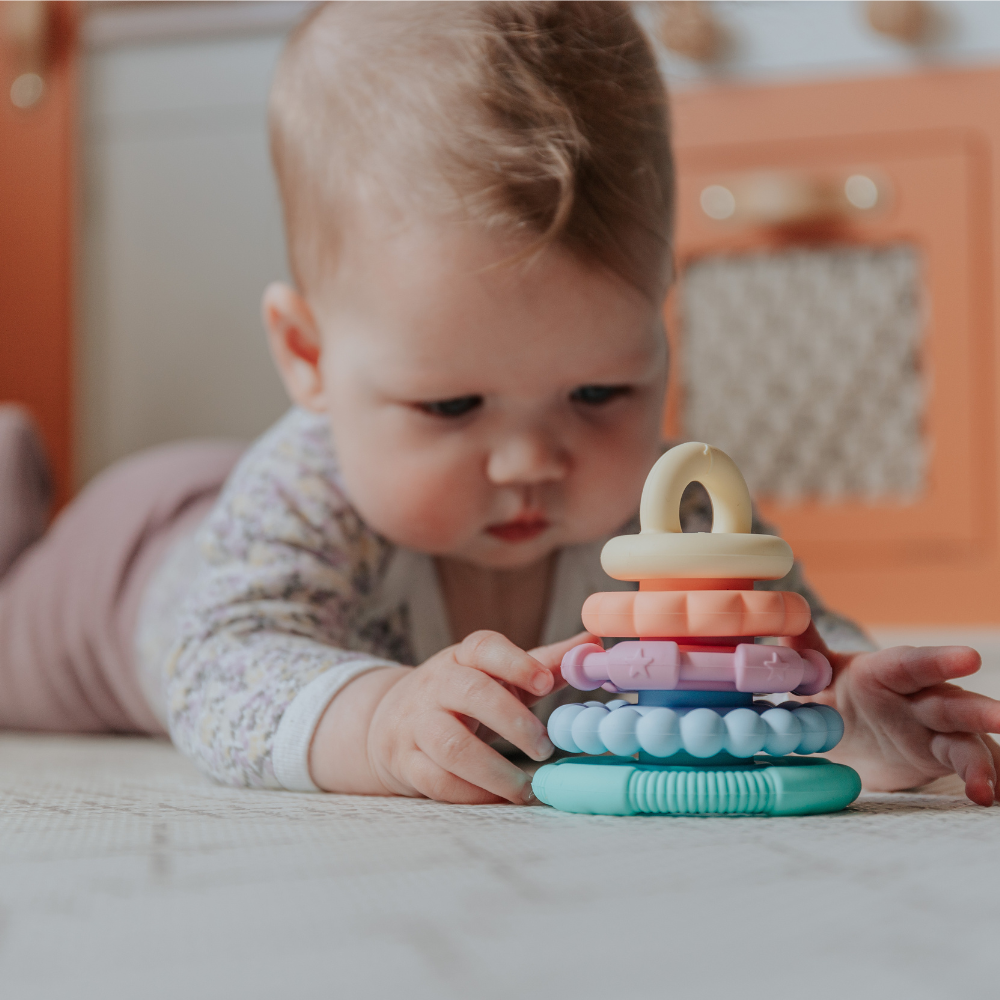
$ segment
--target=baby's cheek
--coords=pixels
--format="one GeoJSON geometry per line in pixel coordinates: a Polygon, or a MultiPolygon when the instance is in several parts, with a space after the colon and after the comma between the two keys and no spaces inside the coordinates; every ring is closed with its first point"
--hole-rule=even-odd
{"type": "Polygon", "coordinates": [[[469,476],[456,469],[436,469],[424,463],[400,463],[392,477],[379,477],[380,483],[369,481],[359,510],[371,526],[398,545],[434,554],[447,554],[463,543],[468,537],[481,529],[485,511],[469,476]]]}
{"type": "Polygon", "coordinates": [[[619,447],[604,449],[595,448],[582,456],[573,479],[572,495],[567,498],[567,507],[575,523],[576,532],[581,536],[573,541],[586,541],[616,531],[630,518],[637,513],[643,485],[649,470],[658,456],[657,449],[622,440],[619,447]]]}

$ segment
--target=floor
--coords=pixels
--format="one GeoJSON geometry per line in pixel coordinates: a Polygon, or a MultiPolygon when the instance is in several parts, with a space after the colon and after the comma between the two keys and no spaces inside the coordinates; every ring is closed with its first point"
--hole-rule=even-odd
{"type": "Polygon", "coordinates": [[[617,818],[564,815],[544,807],[459,807],[416,801],[233,790],[211,785],[167,744],[150,740],[5,735],[0,744],[0,994],[13,998],[365,998],[582,998],[739,997],[996,997],[997,904],[1000,894],[1000,808],[985,810],[949,794],[867,795],[843,815],[801,818],[617,818]]]}

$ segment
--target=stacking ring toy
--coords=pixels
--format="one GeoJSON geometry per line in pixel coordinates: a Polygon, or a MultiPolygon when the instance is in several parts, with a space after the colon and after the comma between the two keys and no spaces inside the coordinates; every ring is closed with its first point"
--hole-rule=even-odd
{"type": "Polygon", "coordinates": [[[753,694],[818,695],[833,679],[830,664],[820,652],[753,642],[754,637],[796,637],[808,628],[811,610],[797,593],[753,590],[754,581],[780,579],[793,567],[792,549],[777,536],[753,534],[751,498],[739,469],[725,453],[701,443],[687,443],[670,450],[651,468],[640,502],[640,533],[612,538],[602,550],[602,565],[611,578],[638,582],[639,591],[595,593],[583,604],[583,624],[596,636],[639,639],[619,642],[608,650],[593,642],[567,651],[560,666],[565,680],[576,689],[636,693],[636,700],[563,705],[552,713],[547,727],[553,744],[566,752],[591,754],[540,767],[532,782],[538,799],[564,811],[626,815],[637,813],[761,813],[783,815],[828,812],[845,808],[860,793],[860,778],[852,769],[820,759],[785,759],[789,754],[807,755],[831,751],[843,736],[843,721],[835,708],[815,703],[754,701],[753,694]],[[679,517],[681,494],[691,481],[703,483],[714,507],[711,533],[682,533],[679,517]]]}
{"type": "Polygon", "coordinates": [[[701,690],[761,693],[791,692],[802,695],[815,695],[830,683],[832,671],[827,659],[814,650],[797,651],[773,645],[739,644],[733,652],[699,651],[681,651],[677,643],[670,641],[621,642],[608,651],[593,643],[581,644],[567,653],[562,662],[562,675],[570,685],[580,690],[593,690],[601,686],[613,691],[634,690],[701,690]]]}
{"type": "Polygon", "coordinates": [[[748,758],[762,751],[772,755],[807,754],[833,749],[842,737],[844,726],[839,713],[825,705],[791,702],[785,707],[762,702],[755,707],[739,707],[727,710],[707,708],[681,709],[635,705],[619,702],[563,705],[556,709],[549,722],[550,737],[560,749],[578,753],[630,755],[643,751],[652,758],[668,758],[682,750],[696,758],[708,758],[724,751],[738,758],[748,758]]]}
{"type": "Polygon", "coordinates": [[[639,581],[661,580],[666,578],[727,579],[732,580],[781,579],[792,567],[793,555],[789,545],[775,535],[751,534],[752,510],[748,489],[736,465],[720,450],[698,443],[685,443],[670,450],[657,461],[646,479],[640,505],[641,533],[612,538],[603,548],[601,560],[603,568],[613,579],[639,581]],[[685,487],[698,480],[708,492],[713,508],[712,533],[682,533],[679,517],[680,500],[685,487]]]}
{"type": "Polygon", "coordinates": [[[741,590],[716,590],[660,591],[641,590],[637,592],[602,592],[591,595],[583,605],[582,618],[585,628],[594,635],[623,637],[656,636],[684,637],[751,636],[792,636],[800,634],[808,627],[811,617],[807,602],[800,594],[788,592],[741,590]]]}

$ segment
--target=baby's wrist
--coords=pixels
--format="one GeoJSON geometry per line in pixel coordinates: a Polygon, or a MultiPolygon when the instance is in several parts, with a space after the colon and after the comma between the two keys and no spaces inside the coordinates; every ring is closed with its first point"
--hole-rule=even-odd
{"type": "Polygon", "coordinates": [[[362,674],[350,682],[332,699],[315,730],[309,756],[309,769],[312,780],[322,791],[361,794],[392,794],[378,778],[369,758],[369,733],[374,715],[383,698],[413,668],[400,666],[378,668],[362,674]]]}

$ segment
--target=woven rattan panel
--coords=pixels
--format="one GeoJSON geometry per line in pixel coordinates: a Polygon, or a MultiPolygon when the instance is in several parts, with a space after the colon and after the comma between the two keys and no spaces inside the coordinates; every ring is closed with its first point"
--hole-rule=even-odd
{"type": "Polygon", "coordinates": [[[681,284],[685,436],[718,446],[735,458],[754,493],[791,500],[814,496],[825,500],[914,496],[923,484],[926,456],[921,430],[924,392],[918,354],[922,326],[919,255],[910,247],[803,249],[707,257],[688,266],[681,284]]]}

